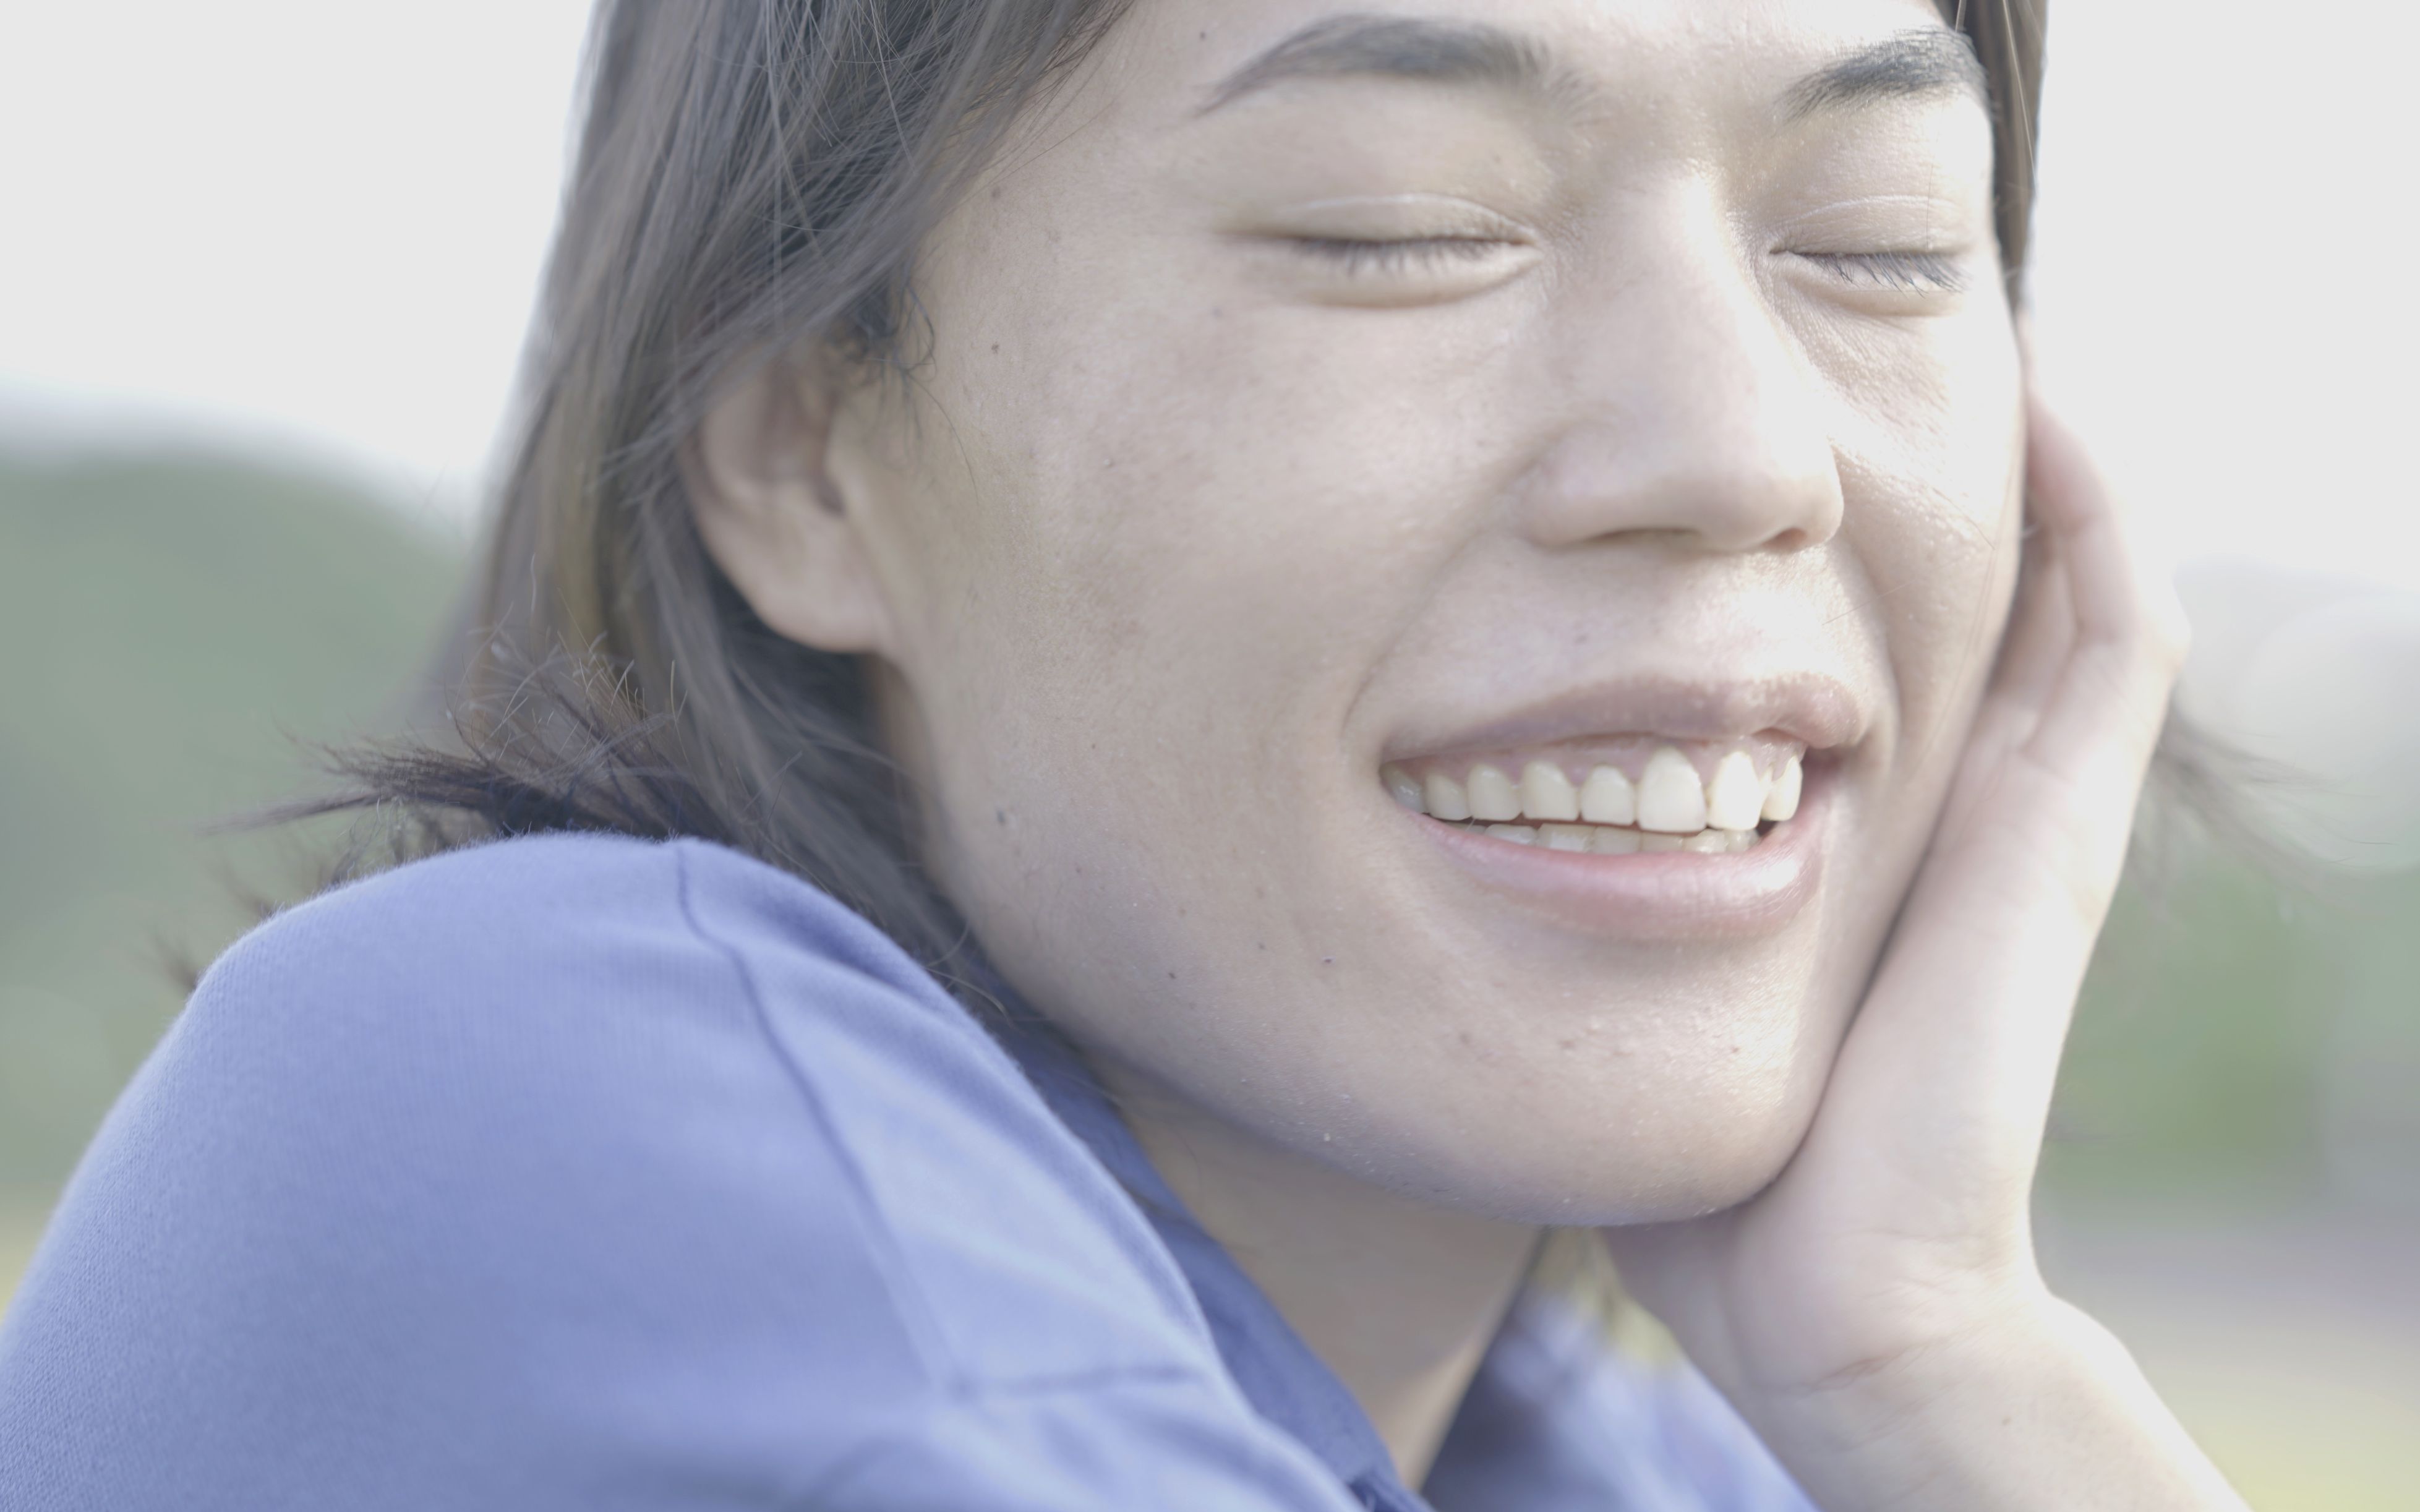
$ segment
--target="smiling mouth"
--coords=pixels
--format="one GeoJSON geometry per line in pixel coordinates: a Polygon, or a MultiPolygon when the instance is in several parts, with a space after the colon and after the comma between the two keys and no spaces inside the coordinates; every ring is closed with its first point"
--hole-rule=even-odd
{"type": "Polygon", "coordinates": [[[1505,843],[1607,856],[1673,852],[1711,856],[1750,852],[1776,825],[1796,815],[1804,784],[1805,742],[1775,734],[1718,742],[1685,742],[1634,735],[1459,757],[1427,757],[1388,764],[1379,775],[1389,795],[1404,809],[1505,843]]]}

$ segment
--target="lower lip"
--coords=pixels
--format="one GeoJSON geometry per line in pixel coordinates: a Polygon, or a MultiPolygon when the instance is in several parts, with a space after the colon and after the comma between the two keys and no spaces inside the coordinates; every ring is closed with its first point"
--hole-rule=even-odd
{"type": "Polygon", "coordinates": [[[1572,926],[1611,936],[1663,940],[1747,938],[1774,933],[1792,922],[1811,901],[1821,881],[1829,795],[1828,775],[1810,771],[1798,814],[1777,824],[1751,850],[1728,856],[1670,852],[1606,856],[1509,842],[1397,808],[1396,811],[1424,831],[1456,867],[1481,885],[1572,926]]]}

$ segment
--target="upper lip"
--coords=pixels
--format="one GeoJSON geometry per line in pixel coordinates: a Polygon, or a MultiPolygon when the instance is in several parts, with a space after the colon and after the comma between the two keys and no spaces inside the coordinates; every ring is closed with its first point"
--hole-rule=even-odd
{"type": "Polygon", "coordinates": [[[1675,740],[1717,741],[1761,734],[1780,735],[1817,750],[1850,744],[1864,732],[1867,711],[1848,684],[1826,673],[1797,671],[1739,680],[1703,681],[1674,677],[1625,677],[1596,682],[1468,722],[1405,730],[1390,744],[1388,760],[1453,751],[1528,747],[1613,734],[1656,735],[1675,740]]]}

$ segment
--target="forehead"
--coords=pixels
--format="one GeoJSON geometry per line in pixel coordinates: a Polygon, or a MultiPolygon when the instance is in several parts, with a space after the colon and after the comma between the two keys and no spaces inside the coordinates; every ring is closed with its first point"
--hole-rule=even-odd
{"type": "Polygon", "coordinates": [[[1980,104],[1986,97],[1981,69],[1930,0],[1390,0],[1375,4],[1306,4],[1301,0],[1138,0],[1103,64],[1121,83],[1139,85],[1156,112],[1186,119],[1264,97],[1295,98],[1353,80],[1394,80],[1497,95],[1579,116],[1663,112],[1683,101],[1782,120],[1888,98],[1962,94],[1980,104]]]}

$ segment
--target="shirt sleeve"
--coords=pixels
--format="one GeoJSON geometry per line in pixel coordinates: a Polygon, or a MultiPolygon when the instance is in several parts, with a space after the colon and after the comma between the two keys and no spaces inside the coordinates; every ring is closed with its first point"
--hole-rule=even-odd
{"type": "Polygon", "coordinates": [[[799,881],[710,846],[571,838],[504,842],[410,866],[288,911],[223,957],[105,1123],[69,1190],[0,1334],[0,1507],[11,1512],[321,1509],[1044,1509],[1215,1506],[1247,1512],[1342,1512],[1352,1502],[1302,1446],[1254,1414],[1220,1367],[1187,1288],[1141,1219],[972,1020],[886,939],[799,881]]]}

